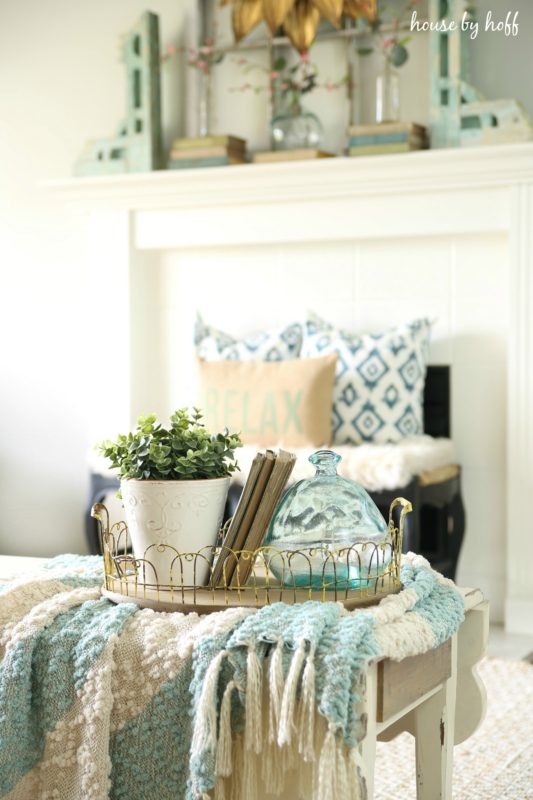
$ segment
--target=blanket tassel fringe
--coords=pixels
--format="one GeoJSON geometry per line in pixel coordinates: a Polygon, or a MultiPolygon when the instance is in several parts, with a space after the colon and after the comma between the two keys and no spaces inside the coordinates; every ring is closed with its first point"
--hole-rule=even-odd
{"type": "Polygon", "coordinates": [[[295,796],[312,800],[333,800],[340,797],[349,800],[367,800],[362,757],[357,747],[348,748],[333,725],[318,713],[316,706],[314,652],[309,650],[305,641],[301,641],[294,652],[286,678],[283,672],[283,642],[279,642],[270,655],[267,681],[262,681],[263,667],[254,647],[250,647],[247,655],[244,730],[236,736],[231,729],[231,711],[234,690],[240,688],[236,681],[229,681],[222,696],[218,725],[216,717],[218,682],[222,663],[227,654],[224,650],[213,660],[206,674],[197,714],[192,748],[209,748],[215,755],[217,781],[214,792],[214,800],[257,800],[259,775],[262,788],[275,797],[283,791],[288,782],[295,787],[295,796]]]}

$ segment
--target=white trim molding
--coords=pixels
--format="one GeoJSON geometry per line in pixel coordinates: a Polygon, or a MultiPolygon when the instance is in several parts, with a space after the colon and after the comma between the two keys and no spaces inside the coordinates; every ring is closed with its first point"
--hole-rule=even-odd
{"type": "Polygon", "coordinates": [[[533,615],[533,538],[529,529],[528,502],[533,493],[533,143],[476,148],[453,149],[361,158],[343,158],[87,178],[52,182],[47,188],[58,200],[84,207],[91,215],[89,256],[94,276],[96,306],[103,303],[100,287],[106,279],[105,309],[97,313],[101,353],[109,349],[106,315],[112,308],[114,331],[120,331],[120,361],[99,366],[100,382],[94,400],[96,436],[100,437],[102,419],[112,433],[130,424],[140,383],[139,370],[133,359],[136,333],[132,324],[144,295],[131,279],[148,258],[157,260],[163,251],[223,246],[354,241],[501,233],[508,243],[511,304],[509,311],[507,413],[507,498],[487,498],[487,502],[507,503],[507,561],[506,622],[509,630],[531,632],[533,615]],[[112,391],[102,392],[102,386],[113,387],[112,391]]]}
{"type": "Polygon", "coordinates": [[[46,187],[64,198],[85,205],[92,202],[134,210],[172,208],[217,207],[246,203],[321,202],[346,198],[427,193],[505,187],[512,183],[533,181],[533,143],[474,148],[434,150],[368,157],[323,159],[264,164],[253,164],[197,169],[79,178],[49,182],[46,187]]]}
{"type": "Polygon", "coordinates": [[[529,501],[533,496],[533,183],[519,182],[512,190],[512,204],[510,238],[511,270],[511,301],[508,379],[508,407],[507,430],[508,434],[507,493],[507,582],[505,615],[506,627],[510,632],[533,634],[533,538],[529,516],[529,501]]]}

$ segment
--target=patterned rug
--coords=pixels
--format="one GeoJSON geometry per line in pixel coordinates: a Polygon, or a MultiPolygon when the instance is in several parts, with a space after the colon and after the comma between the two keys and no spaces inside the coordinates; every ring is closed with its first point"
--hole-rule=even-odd
{"type": "MultiPolygon", "coordinates": [[[[512,661],[488,658],[479,664],[479,674],[487,690],[488,709],[485,720],[476,733],[454,749],[453,800],[533,800],[533,666],[523,661],[512,661]]],[[[404,800],[416,800],[414,739],[408,734],[403,734],[389,743],[378,743],[376,761],[375,800],[389,800],[400,797],[404,800]],[[394,771],[389,767],[394,763],[394,771]]]]}

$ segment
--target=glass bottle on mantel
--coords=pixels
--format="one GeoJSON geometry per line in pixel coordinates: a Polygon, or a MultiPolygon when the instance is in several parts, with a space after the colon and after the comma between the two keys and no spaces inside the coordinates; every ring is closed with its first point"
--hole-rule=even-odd
{"type": "Polygon", "coordinates": [[[337,474],[337,465],[342,457],[330,450],[318,450],[309,459],[317,471],[314,477],[300,481],[287,491],[275,512],[264,545],[275,548],[269,557],[269,568],[285,586],[312,586],[318,588],[365,588],[382,575],[392,556],[391,541],[387,524],[376,505],[366,491],[355,482],[337,474]]]}
{"type": "Polygon", "coordinates": [[[274,150],[286,150],[314,148],[319,148],[323,141],[323,127],[318,117],[313,113],[306,110],[301,104],[299,100],[295,100],[284,107],[283,111],[273,117],[271,124],[271,134],[274,150]]]}
{"type": "Polygon", "coordinates": [[[377,76],[376,83],[376,104],[375,115],[377,123],[396,122],[400,120],[400,96],[399,77],[398,73],[394,68],[389,57],[385,57],[382,72],[377,76]]]}
{"type": "Polygon", "coordinates": [[[199,70],[199,95],[198,118],[198,137],[208,137],[211,133],[211,98],[212,90],[211,71],[209,67],[205,70],[199,70]]]}
{"type": "Polygon", "coordinates": [[[210,136],[212,132],[211,127],[212,123],[211,90],[211,68],[210,66],[204,71],[203,69],[199,70],[200,78],[200,84],[198,98],[198,136],[210,136]]]}

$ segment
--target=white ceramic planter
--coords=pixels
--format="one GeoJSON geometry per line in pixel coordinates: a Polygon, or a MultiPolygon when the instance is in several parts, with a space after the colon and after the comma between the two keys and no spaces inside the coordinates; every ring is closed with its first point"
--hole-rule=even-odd
{"type": "Polygon", "coordinates": [[[149,561],[153,568],[146,566],[146,582],[169,583],[172,563],[172,582],[178,585],[206,585],[210,568],[208,559],[195,559],[177,558],[173,548],[179,553],[193,553],[215,544],[221,523],[230,480],[229,476],[215,479],[180,481],[126,480],[120,481],[126,520],[135,557],[149,561]]]}

